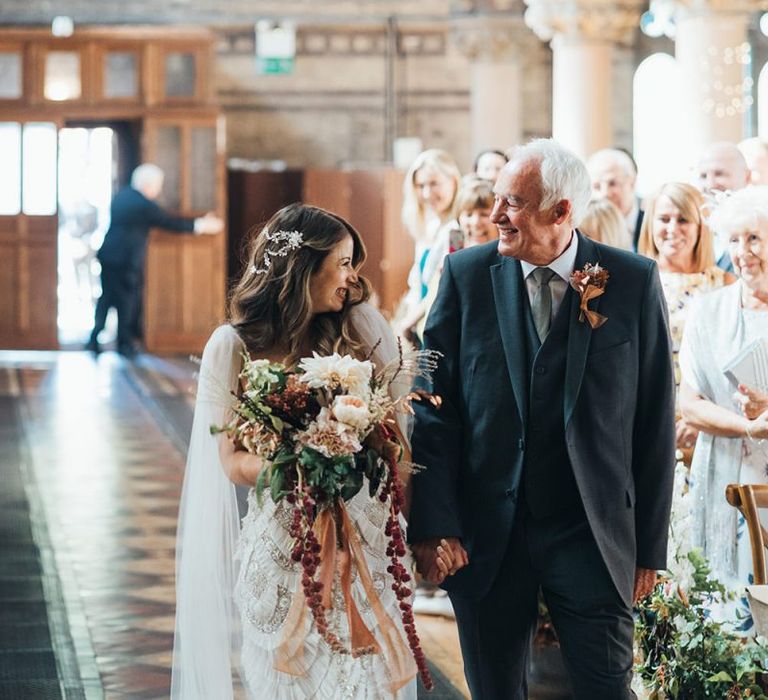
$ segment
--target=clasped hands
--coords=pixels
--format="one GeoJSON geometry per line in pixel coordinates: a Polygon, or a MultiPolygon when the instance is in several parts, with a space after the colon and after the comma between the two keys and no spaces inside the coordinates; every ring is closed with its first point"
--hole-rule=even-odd
{"type": "Polygon", "coordinates": [[[447,538],[436,538],[419,542],[412,545],[412,550],[418,571],[427,582],[440,585],[446,577],[454,574],[468,563],[468,556],[459,539],[452,537],[447,538]]]}
{"type": "Polygon", "coordinates": [[[734,393],[733,398],[740,409],[742,414],[750,421],[747,433],[749,437],[757,439],[764,439],[768,438],[768,396],[743,384],[739,384],[737,392],[734,393]]]}

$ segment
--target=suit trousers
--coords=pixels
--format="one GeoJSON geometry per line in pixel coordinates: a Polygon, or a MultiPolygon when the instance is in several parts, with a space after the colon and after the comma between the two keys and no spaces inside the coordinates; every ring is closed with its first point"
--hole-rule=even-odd
{"type": "Polygon", "coordinates": [[[579,700],[623,700],[636,697],[630,689],[633,660],[633,612],[619,594],[596,545],[582,508],[540,519],[534,519],[520,502],[504,559],[490,592],[480,600],[452,593],[450,597],[456,614],[467,682],[474,700],[524,700],[527,696],[527,675],[530,662],[531,645],[538,619],[538,592],[541,588],[560,642],[563,658],[571,680],[574,696],[579,700]]]}
{"type": "Polygon", "coordinates": [[[101,279],[102,293],[97,303],[95,313],[94,328],[90,337],[94,342],[104,327],[109,309],[114,307],[117,311],[118,319],[117,342],[119,348],[128,348],[132,345],[137,312],[139,308],[141,291],[141,273],[134,270],[102,263],[101,279]]]}

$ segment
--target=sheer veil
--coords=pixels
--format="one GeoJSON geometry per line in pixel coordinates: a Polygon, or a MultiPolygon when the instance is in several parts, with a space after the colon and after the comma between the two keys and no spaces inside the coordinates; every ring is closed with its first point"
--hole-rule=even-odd
{"type": "Polygon", "coordinates": [[[235,486],[227,477],[220,463],[217,437],[210,434],[210,425],[224,425],[232,400],[230,391],[236,389],[244,347],[235,330],[229,325],[216,328],[205,348],[200,369],[197,398],[180,506],[177,537],[176,580],[176,619],[171,694],[171,698],[187,700],[230,700],[233,696],[232,667],[236,665],[240,645],[237,615],[232,594],[237,577],[236,561],[234,556],[239,534],[239,520],[235,486]]]}
{"type": "MultiPolygon", "coordinates": [[[[202,357],[193,425],[181,498],[177,536],[176,581],[176,616],[171,693],[173,700],[232,700],[234,696],[233,669],[239,669],[240,635],[238,613],[232,597],[239,569],[235,555],[239,536],[240,524],[235,486],[227,477],[220,462],[217,436],[211,436],[210,426],[225,424],[232,402],[231,391],[236,390],[245,347],[232,326],[224,325],[216,329],[207,343],[202,357]]],[[[352,309],[352,321],[357,335],[372,354],[373,363],[380,368],[398,356],[398,347],[394,335],[382,315],[368,304],[360,304],[352,309]]],[[[399,395],[411,389],[407,379],[394,389],[399,395]]],[[[399,416],[401,431],[406,437],[410,432],[404,416],[399,416]]]]}

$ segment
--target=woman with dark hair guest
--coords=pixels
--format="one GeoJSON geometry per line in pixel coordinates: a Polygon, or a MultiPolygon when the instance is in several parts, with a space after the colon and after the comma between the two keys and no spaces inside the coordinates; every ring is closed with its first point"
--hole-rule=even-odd
{"type": "MultiPolygon", "coordinates": [[[[171,697],[175,700],[210,700],[233,697],[233,666],[239,662],[244,689],[248,699],[291,700],[298,698],[336,698],[341,688],[354,700],[382,699],[415,700],[415,666],[391,664],[384,654],[357,656],[335,652],[313,622],[301,628],[303,674],[295,675],[279,664],[282,642],[298,634],[287,611],[302,585],[302,569],[292,561],[291,513],[268,497],[258,498],[254,485],[267,462],[231,441],[226,434],[211,434],[211,425],[225,425],[231,414],[230,397],[238,389],[244,356],[295,367],[301,358],[313,355],[349,354],[380,368],[398,357],[398,345],[385,319],[368,303],[369,285],[359,272],[367,254],[359,233],[341,217],[315,207],[293,204],[279,211],[251,239],[247,266],[232,295],[229,308],[230,322],[215,329],[204,350],[180,510],[177,540],[177,612],[171,697]],[[247,516],[239,520],[234,484],[250,487],[247,516]]],[[[345,504],[353,527],[364,544],[364,559],[374,581],[386,579],[389,562],[385,529],[388,505],[370,496],[367,485],[345,504]]],[[[400,603],[389,585],[378,592],[380,607],[396,626],[390,630],[405,639],[399,613],[400,603]]],[[[345,650],[350,647],[350,627],[337,616],[334,631],[345,650]]],[[[349,589],[358,601],[369,599],[361,576],[356,576],[349,589]]],[[[338,575],[328,584],[333,601],[343,595],[338,575]]],[[[401,476],[406,487],[409,476],[404,469],[401,476]]]]}
{"type": "Polygon", "coordinates": [[[478,177],[495,183],[499,173],[504,166],[508,162],[508,158],[503,151],[495,149],[488,149],[480,152],[476,157],[473,166],[473,173],[478,177]]]}
{"type": "MultiPolygon", "coordinates": [[[[680,386],[680,371],[678,357],[687,319],[691,309],[691,302],[699,296],[733,282],[735,278],[715,264],[712,232],[704,219],[705,200],[699,191],[689,184],[672,182],[664,185],[647,198],[638,246],[638,252],[657,261],[664,293],[668,305],[670,332],[672,337],[676,384],[680,386]]],[[[677,432],[677,447],[683,451],[685,461],[689,464],[698,431],[682,418],[678,407],[677,432]]]]}

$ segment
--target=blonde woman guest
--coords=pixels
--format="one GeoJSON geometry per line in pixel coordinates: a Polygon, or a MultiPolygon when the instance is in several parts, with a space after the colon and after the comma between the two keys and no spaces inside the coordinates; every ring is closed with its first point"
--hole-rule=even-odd
{"type": "MultiPolygon", "coordinates": [[[[680,404],[687,424],[700,431],[691,469],[694,504],[694,545],[702,547],[709,560],[714,575],[733,590],[741,592],[752,576],[751,548],[743,520],[725,500],[725,487],[731,483],[768,483],[768,452],[763,443],[768,437],[768,401],[752,387],[736,384],[723,371],[743,350],[756,340],[768,337],[768,187],[751,187],[736,192],[720,204],[708,222],[725,240],[738,279],[736,283],[700,297],[689,315],[680,352],[681,383],[680,404]]],[[[752,629],[745,603],[742,611],[746,616],[737,627],[746,634],[752,629]]],[[[732,610],[731,621],[736,621],[732,610]]]]}
{"type": "Polygon", "coordinates": [[[594,240],[611,246],[628,250],[632,250],[632,242],[626,227],[625,221],[619,209],[609,199],[594,199],[589,202],[586,214],[579,226],[581,232],[594,240]]]}
{"type": "MultiPolygon", "coordinates": [[[[464,177],[457,198],[458,226],[450,229],[450,242],[446,255],[460,249],[467,248],[498,240],[498,231],[495,225],[491,222],[490,217],[494,203],[493,182],[469,175],[464,177]]],[[[416,327],[417,337],[422,338],[428,312],[436,298],[442,266],[442,260],[438,270],[429,283],[427,294],[423,302],[424,312],[416,327]]]]}
{"type": "MultiPolygon", "coordinates": [[[[673,182],[662,186],[646,200],[645,214],[638,243],[638,252],[657,261],[669,313],[670,331],[672,337],[676,384],[680,385],[679,351],[692,300],[702,294],[722,287],[734,281],[735,277],[715,265],[712,233],[703,218],[704,198],[696,188],[688,184],[673,182]]],[[[682,418],[678,408],[677,433],[677,448],[683,450],[686,463],[690,464],[691,454],[698,432],[682,418]]]]}
{"type": "Polygon", "coordinates": [[[437,270],[443,257],[448,251],[450,239],[450,228],[455,225],[455,203],[461,180],[461,173],[453,158],[445,150],[431,149],[423,152],[416,158],[405,177],[402,215],[402,219],[415,244],[414,262],[408,277],[409,288],[398,325],[401,335],[412,336],[413,328],[425,313],[421,303],[426,296],[430,280],[437,270]]]}

